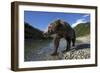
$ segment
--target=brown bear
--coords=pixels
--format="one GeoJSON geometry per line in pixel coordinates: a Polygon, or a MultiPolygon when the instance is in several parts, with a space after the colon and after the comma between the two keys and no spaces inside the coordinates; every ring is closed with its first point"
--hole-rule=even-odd
{"type": "Polygon", "coordinates": [[[43,34],[46,35],[50,35],[55,34],[54,39],[54,47],[55,49],[53,53],[52,54],[52,55],[56,55],[59,53],[57,52],[59,45],[60,39],[63,38],[67,41],[66,45],[67,45],[65,50],[64,49],[64,53],[66,51],[69,51],[71,46],[71,41],[72,43],[73,48],[75,46],[75,42],[76,38],[74,29],[70,26],[70,24],[60,19],[58,19],[49,24],[47,31],[43,34]]]}

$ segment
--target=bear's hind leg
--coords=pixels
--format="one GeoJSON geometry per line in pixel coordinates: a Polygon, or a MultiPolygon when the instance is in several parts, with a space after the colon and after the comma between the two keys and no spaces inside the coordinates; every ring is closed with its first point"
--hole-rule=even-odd
{"type": "Polygon", "coordinates": [[[63,52],[63,53],[69,51],[71,46],[71,40],[72,39],[68,38],[66,40],[66,48],[63,52]]]}

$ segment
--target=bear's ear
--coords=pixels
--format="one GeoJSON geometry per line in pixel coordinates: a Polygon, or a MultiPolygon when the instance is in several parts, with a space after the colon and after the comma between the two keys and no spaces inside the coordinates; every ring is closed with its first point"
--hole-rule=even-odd
{"type": "Polygon", "coordinates": [[[60,24],[64,25],[65,24],[63,20],[60,20],[60,24]]]}

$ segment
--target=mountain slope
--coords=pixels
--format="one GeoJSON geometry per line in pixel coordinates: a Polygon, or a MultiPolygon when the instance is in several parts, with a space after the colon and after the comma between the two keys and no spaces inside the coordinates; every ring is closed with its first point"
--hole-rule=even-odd
{"type": "Polygon", "coordinates": [[[76,37],[83,36],[90,34],[90,23],[88,22],[86,23],[81,23],[79,24],[74,28],[76,32],[76,37]]]}
{"type": "Polygon", "coordinates": [[[36,28],[35,28],[29,24],[25,22],[24,25],[25,30],[24,31],[25,35],[25,39],[31,39],[29,38],[35,39],[39,39],[43,38],[43,32],[36,28]]]}

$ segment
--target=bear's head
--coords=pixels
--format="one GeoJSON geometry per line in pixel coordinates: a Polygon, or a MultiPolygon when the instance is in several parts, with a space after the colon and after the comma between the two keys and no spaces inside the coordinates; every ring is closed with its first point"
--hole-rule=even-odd
{"type": "Polygon", "coordinates": [[[54,21],[49,24],[45,32],[44,31],[44,35],[49,36],[53,34],[62,34],[68,30],[70,29],[68,28],[71,28],[69,24],[66,22],[60,19],[58,19],[54,21]]]}
{"type": "Polygon", "coordinates": [[[62,27],[61,22],[61,20],[59,19],[57,20],[56,20],[50,23],[47,28],[45,32],[44,31],[44,35],[49,35],[56,34],[60,27],[61,28],[62,27]]]}

